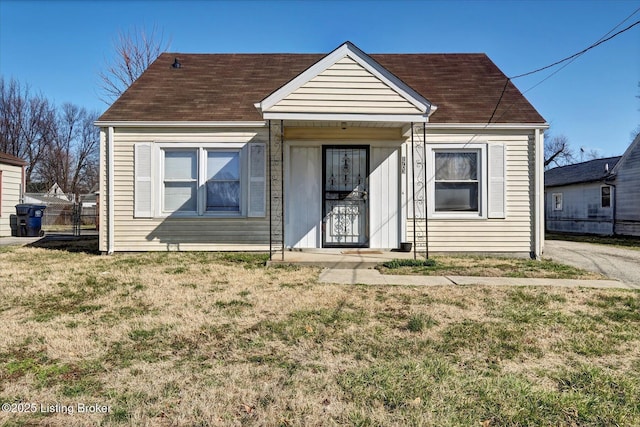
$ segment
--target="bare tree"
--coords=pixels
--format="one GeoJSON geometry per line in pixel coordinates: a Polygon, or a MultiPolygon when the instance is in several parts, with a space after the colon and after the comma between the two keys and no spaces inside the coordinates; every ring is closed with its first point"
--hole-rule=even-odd
{"type": "Polygon", "coordinates": [[[115,57],[110,61],[106,61],[104,70],[99,73],[100,87],[102,91],[101,100],[109,105],[118,98],[146,69],[162,52],[167,50],[170,43],[164,41],[164,33],[154,26],[148,33],[145,29],[134,28],[125,32],[120,31],[114,41],[115,57]]]}
{"type": "Polygon", "coordinates": [[[48,100],[41,95],[31,95],[29,85],[23,85],[13,78],[7,82],[0,76],[0,150],[21,158],[27,162],[25,173],[26,182],[31,182],[38,165],[45,154],[55,134],[55,108],[48,100]]]}
{"type": "Polygon", "coordinates": [[[25,180],[29,189],[46,189],[56,182],[66,192],[77,194],[89,191],[98,181],[99,129],[92,124],[98,117],[97,113],[89,113],[83,108],[70,104],[65,104],[59,110],[42,95],[32,95],[28,85],[23,85],[15,79],[7,81],[0,77],[0,150],[23,159],[28,163],[25,169],[25,180]]]}
{"type": "Polygon", "coordinates": [[[576,159],[573,150],[570,146],[568,138],[562,134],[545,139],[544,154],[544,167],[547,168],[550,166],[562,166],[575,163],[576,159]]]}
{"type": "Polygon", "coordinates": [[[89,113],[85,109],[72,104],[66,103],[58,114],[55,129],[55,136],[48,147],[47,153],[39,164],[38,173],[42,180],[49,185],[56,183],[62,188],[65,193],[81,194],[89,191],[92,186],[97,182],[95,171],[97,171],[99,140],[99,131],[92,123],[97,119],[98,113],[89,113]]]}

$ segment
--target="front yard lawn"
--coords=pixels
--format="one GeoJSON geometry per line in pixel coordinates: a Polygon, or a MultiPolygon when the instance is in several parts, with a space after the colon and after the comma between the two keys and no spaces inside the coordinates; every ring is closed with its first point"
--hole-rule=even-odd
{"type": "Polygon", "coordinates": [[[122,254],[107,256],[51,249],[0,247],[0,397],[2,425],[84,426],[91,425],[215,426],[400,425],[476,426],[521,425],[640,425],[640,293],[635,291],[563,288],[345,286],[317,284],[318,268],[265,268],[263,254],[172,253],[122,254]],[[108,413],[79,413],[79,409],[108,407],[108,413]],[[35,411],[13,412],[20,404],[35,404],[35,411]]]}

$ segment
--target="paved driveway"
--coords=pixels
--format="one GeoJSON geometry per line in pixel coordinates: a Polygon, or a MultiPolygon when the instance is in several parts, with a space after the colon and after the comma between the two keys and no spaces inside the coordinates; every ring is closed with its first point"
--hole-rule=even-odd
{"type": "Polygon", "coordinates": [[[640,289],[640,250],[623,249],[606,245],[554,240],[546,240],[543,256],[565,264],[600,273],[610,278],[615,279],[640,289]]]}

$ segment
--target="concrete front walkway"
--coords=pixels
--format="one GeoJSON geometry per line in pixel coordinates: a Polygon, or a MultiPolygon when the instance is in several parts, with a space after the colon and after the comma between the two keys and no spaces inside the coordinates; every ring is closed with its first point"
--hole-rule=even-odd
{"type": "Polygon", "coordinates": [[[436,286],[469,285],[529,286],[547,286],[570,287],[605,288],[640,289],[640,287],[613,280],[590,280],[556,279],[520,278],[493,277],[449,276],[423,276],[401,275],[384,275],[374,269],[350,269],[324,268],[319,277],[319,282],[324,283],[351,284],[386,285],[436,286]]]}
{"type": "MultiPolygon", "coordinates": [[[[279,252],[274,255],[268,265],[287,264],[292,264],[325,267],[318,278],[320,283],[353,284],[429,286],[472,285],[531,286],[549,286],[572,287],[640,289],[640,286],[615,280],[591,280],[518,278],[496,277],[387,275],[383,275],[373,267],[385,261],[395,259],[414,259],[414,252],[402,252],[367,249],[311,249],[311,250],[279,252]]],[[[416,253],[417,258],[423,259],[424,253],[416,253]]]]}
{"type": "Polygon", "coordinates": [[[0,246],[13,246],[11,245],[23,246],[34,243],[44,237],[0,237],[0,246]]]}

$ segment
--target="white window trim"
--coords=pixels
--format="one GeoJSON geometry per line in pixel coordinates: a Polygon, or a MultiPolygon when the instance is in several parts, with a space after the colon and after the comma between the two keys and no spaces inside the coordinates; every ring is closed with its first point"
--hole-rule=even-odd
{"type": "Polygon", "coordinates": [[[552,206],[552,211],[562,211],[563,209],[563,193],[552,193],[552,198],[551,202],[552,206]],[[558,198],[560,202],[558,207],[556,204],[556,198],[558,198]]]}
{"type": "Polygon", "coordinates": [[[449,143],[445,144],[427,144],[428,192],[429,218],[436,219],[477,219],[482,220],[488,218],[488,174],[487,143],[449,143]],[[478,212],[435,212],[435,152],[457,152],[478,152],[478,161],[479,199],[478,212]]]}
{"type": "Polygon", "coordinates": [[[154,163],[158,165],[156,179],[160,185],[153,193],[156,218],[178,217],[185,218],[247,218],[248,206],[248,189],[249,181],[247,160],[249,143],[196,143],[163,142],[154,144],[154,163]],[[216,150],[240,153],[240,212],[218,211],[206,211],[206,173],[207,153],[211,150],[216,150]],[[163,207],[164,195],[164,150],[198,150],[197,159],[197,190],[196,194],[197,202],[197,210],[185,212],[173,211],[164,211],[163,207]]]}

